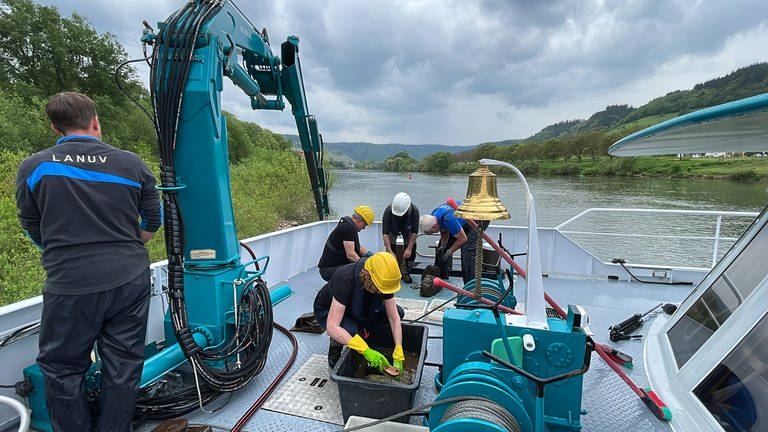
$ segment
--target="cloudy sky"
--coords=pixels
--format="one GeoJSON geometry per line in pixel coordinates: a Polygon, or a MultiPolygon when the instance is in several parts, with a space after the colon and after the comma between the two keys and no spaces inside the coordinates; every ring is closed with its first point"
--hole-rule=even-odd
{"type": "MultiPolygon", "coordinates": [[[[643,105],[655,97],[725,75],[738,68],[765,61],[768,42],[768,4],[763,0],[574,0],[566,1],[526,0],[241,0],[237,5],[257,28],[267,27],[275,54],[288,34],[300,37],[300,53],[310,111],[315,114],[325,141],[365,141],[380,143],[468,145],[530,136],[546,126],[563,120],[582,119],[613,104],[643,105]]],[[[74,10],[87,17],[98,33],[111,32],[122,42],[132,59],[141,56],[140,38],[143,19],[154,25],[182,6],[182,0],[35,0],[42,4],[55,5],[65,17],[74,10]]],[[[224,109],[280,133],[295,133],[290,113],[250,111],[248,98],[230,84],[224,93],[224,109]]],[[[139,68],[140,75],[147,76],[147,67],[139,68]]]]}

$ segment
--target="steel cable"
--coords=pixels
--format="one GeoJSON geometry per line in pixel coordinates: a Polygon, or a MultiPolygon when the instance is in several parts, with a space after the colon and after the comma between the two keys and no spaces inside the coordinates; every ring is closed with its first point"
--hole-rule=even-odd
{"type": "Polygon", "coordinates": [[[515,418],[505,409],[501,406],[493,402],[485,400],[469,400],[458,402],[450,406],[444,413],[439,424],[444,424],[453,420],[464,419],[476,419],[485,421],[499,426],[510,432],[521,432],[521,428],[515,418]]]}

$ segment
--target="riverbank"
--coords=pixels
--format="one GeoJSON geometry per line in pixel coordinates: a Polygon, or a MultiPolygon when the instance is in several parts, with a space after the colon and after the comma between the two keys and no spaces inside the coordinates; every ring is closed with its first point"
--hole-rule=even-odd
{"type": "MultiPolygon", "coordinates": [[[[654,156],[656,157],[604,158],[598,161],[583,160],[581,164],[576,165],[579,170],[578,175],[583,175],[651,177],[689,179],[728,180],[749,182],[762,181],[768,181],[768,162],[765,158],[753,157],[695,157],[654,156]]],[[[558,176],[558,165],[553,164],[550,169],[558,176]]],[[[560,164],[561,169],[569,163],[560,164]]]]}
{"type": "MultiPolygon", "coordinates": [[[[716,157],[668,156],[617,157],[604,156],[599,158],[584,157],[580,159],[575,158],[535,159],[510,162],[523,172],[528,177],[547,177],[566,176],[637,177],[683,179],[727,180],[745,182],[768,182],[768,158],[753,156],[716,157]]],[[[428,161],[416,162],[412,164],[390,164],[384,163],[364,163],[356,169],[369,169],[393,172],[418,172],[438,174],[467,174],[476,170],[477,162],[450,162],[442,164],[432,164],[428,161]]],[[[502,175],[511,174],[510,170],[494,167],[493,171],[502,175]]]]}

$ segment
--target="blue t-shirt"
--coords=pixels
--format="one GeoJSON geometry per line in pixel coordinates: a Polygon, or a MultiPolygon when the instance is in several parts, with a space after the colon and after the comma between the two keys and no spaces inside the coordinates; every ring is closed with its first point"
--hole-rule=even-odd
{"type": "MultiPolygon", "coordinates": [[[[467,223],[464,219],[458,218],[454,216],[454,209],[445,202],[430,213],[436,217],[441,230],[447,230],[451,235],[456,236],[467,223]]],[[[456,202],[460,205],[461,205],[461,202],[456,202]]]]}

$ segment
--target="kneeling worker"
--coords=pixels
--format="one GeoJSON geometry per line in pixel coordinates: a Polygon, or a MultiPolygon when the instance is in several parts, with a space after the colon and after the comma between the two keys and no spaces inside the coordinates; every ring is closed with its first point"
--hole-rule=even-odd
{"type": "Polygon", "coordinates": [[[363,355],[370,365],[380,370],[391,365],[386,357],[377,351],[370,348],[361,336],[368,333],[385,332],[391,333],[395,347],[393,354],[393,366],[402,372],[404,357],[402,346],[401,319],[404,315],[404,310],[396,304],[393,294],[400,290],[401,273],[395,257],[387,252],[379,252],[367,258],[342,266],[336,270],[330,280],[318,293],[314,301],[314,311],[317,321],[326,328],[331,339],[328,352],[329,367],[333,368],[340,358],[342,347],[345,345],[363,355]]]}
{"type": "Polygon", "coordinates": [[[362,205],[355,208],[353,215],[342,217],[327,239],[318,265],[319,272],[323,280],[329,281],[334,271],[345,264],[357,262],[362,257],[374,254],[366,248],[360,245],[358,233],[372,223],[374,219],[374,212],[370,207],[362,205]]]}

